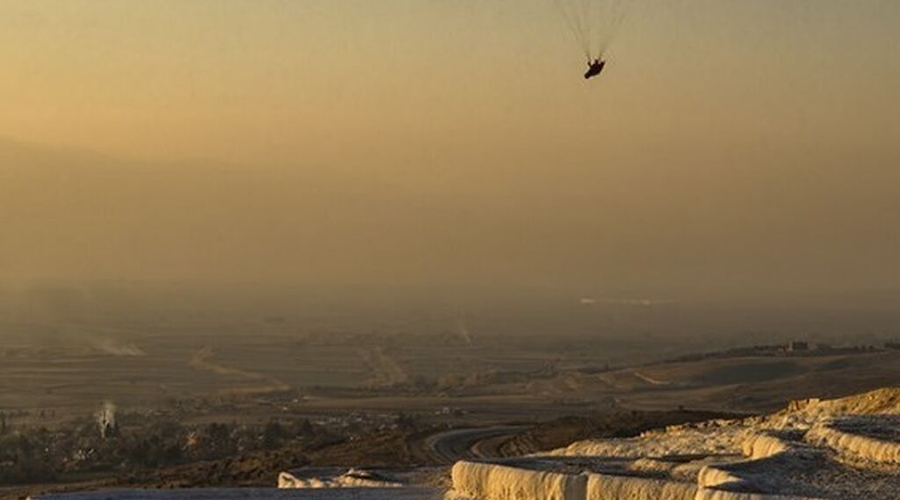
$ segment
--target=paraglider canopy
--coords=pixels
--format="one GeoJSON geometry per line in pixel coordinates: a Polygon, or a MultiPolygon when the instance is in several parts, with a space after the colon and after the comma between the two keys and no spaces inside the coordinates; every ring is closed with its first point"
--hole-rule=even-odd
{"type": "Polygon", "coordinates": [[[609,46],[628,13],[632,0],[552,0],[576,42],[586,58],[589,65],[602,62],[609,46]]]}

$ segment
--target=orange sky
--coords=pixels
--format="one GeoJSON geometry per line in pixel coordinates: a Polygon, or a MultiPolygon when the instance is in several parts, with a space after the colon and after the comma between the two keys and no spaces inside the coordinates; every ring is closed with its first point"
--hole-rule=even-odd
{"type": "Polygon", "coordinates": [[[849,147],[886,147],[896,135],[897,89],[900,67],[896,36],[900,15],[896,2],[790,1],[781,2],[705,1],[639,1],[615,45],[613,67],[605,81],[587,87],[577,78],[582,64],[549,0],[424,2],[413,0],[374,2],[368,0],[127,2],[108,0],[8,0],[0,3],[1,95],[5,95],[0,134],[39,143],[75,145],[132,158],[178,159],[198,156],[258,163],[262,160],[294,161],[301,155],[323,161],[358,148],[368,158],[373,147],[390,158],[411,148],[425,152],[446,146],[515,148],[548,135],[568,137],[577,144],[599,136],[623,148],[644,148],[648,142],[703,144],[712,133],[719,143],[846,140],[849,147]]]}
{"type": "MultiPolygon", "coordinates": [[[[101,209],[73,202],[76,212],[42,199],[46,180],[29,167],[40,154],[0,152],[5,176],[19,184],[0,203],[17,242],[0,249],[0,272],[68,276],[214,275],[224,267],[242,276],[276,275],[305,249],[322,272],[296,271],[297,279],[350,281],[361,275],[376,281],[488,281],[554,283],[686,283],[699,274],[709,283],[732,271],[763,287],[760,271],[775,270],[774,282],[863,286],[895,283],[897,243],[886,235],[899,226],[896,178],[900,75],[900,4],[891,0],[840,1],[639,0],[615,44],[608,73],[587,85],[581,78],[583,62],[548,0],[387,0],[236,1],[0,0],[0,136],[27,143],[92,151],[148,171],[185,170],[179,182],[202,186],[202,172],[223,163],[262,186],[249,199],[262,203],[276,186],[327,185],[321,199],[305,205],[287,192],[273,196],[277,206],[246,211],[235,201],[219,220],[213,211],[193,226],[156,220],[162,247],[133,262],[122,256],[141,252],[129,201],[119,220],[79,226],[101,209]],[[221,263],[204,268],[202,255],[217,248],[215,227],[247,211],[252,214],[226,240],[221,263]],[[349,245],[370,245],[380,264],[361,264],[357,254],[334,252],[349,245]],[[282,236],[259,236],[255,228],[273,219],[287,228],[282,236]],[[104,258],[77,244],[121,240],[104,258]],[[403,202],[372,216],[370,207],[399,193],[403,202]],[[369,215],[377,221],[365,231],[354,231],[349,221],[369,215]],[[83,253],[81,269],[63,257],[67,244],[83,253]],[[293,223],[322,224],[313,233],[291,232],[293,223]],[[330,211],[339,229],[310,219],[330,211]],[[371,202],[347,209],[348,192],[371,202]],[[29,212],[20,205],[31,201],[44,209],[29,212]],[[275,255],[272,267],[257,263],[275,255]],[[429,204],[418,221],[415,210],[429,204]],[[447,251],[453,241],[465,249],[447,251]]],[[[92,170],[84,191],[130,190],[92,170]]],[[[182,199],[186,211],[236,195],[225,188],[211,192],[205,202],[182,199]]],[[[52,163],[84,164],[82,153],[62,151],[52,163]]]]}

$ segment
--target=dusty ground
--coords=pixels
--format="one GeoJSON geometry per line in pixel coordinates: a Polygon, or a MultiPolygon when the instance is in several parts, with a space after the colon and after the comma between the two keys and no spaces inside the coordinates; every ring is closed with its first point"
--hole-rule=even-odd
{"type": "Polygon", "coordinates": [[[319,328],[226,322],[194,325],[87,326],[83,324],[34,325],[0,324],[1,329],[17,332],[0,346],[0,410],[22,423],[45,425],[68,417],[89,415],[109,400],[122,408],[151,411],[168,407],[184,408],[187,418],[207,418],[292,416],[347,410],[432,412],[451,411],[455,422],[475,414],[471,421],[508,420],[519,414],[541,419],[617,407],[667,410],[680,408],[760,411],[775,408],[787,400],[805,397],[833,397],[898,382],[899,351],[817,352],[807,355],[748,355],[662,363],[658,362],[695,346],[639,337],[629,341],[586,336],[537,338],[485,334],[472,338],[453,332],[370,334],[319,328]]]}

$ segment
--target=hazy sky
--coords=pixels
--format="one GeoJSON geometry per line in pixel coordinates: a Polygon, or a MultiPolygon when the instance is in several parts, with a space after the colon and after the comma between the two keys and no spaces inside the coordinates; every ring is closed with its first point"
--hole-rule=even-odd
{"type": "Polygon", "coordinates": [[[616,40],[608,73],[587,85],[581,78],[584,61],[548,0],[0,0],[0,135],[18,142],[0,141],[0,224],[0,277],[114,277],[282,279],[315,282],[490,282],[565,285],[589,288],[801,289],[892,286],[900,284],[900,98],[900,2],[889,0],[636,0],[633,12],[616,40]]]}

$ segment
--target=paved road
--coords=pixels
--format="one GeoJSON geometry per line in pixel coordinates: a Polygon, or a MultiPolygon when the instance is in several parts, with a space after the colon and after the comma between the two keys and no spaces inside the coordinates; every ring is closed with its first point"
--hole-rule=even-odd
{"type": "Polygon", "coordinates": [[[528,426],[496,426],[495,427],[464,429],[459,429],[433,434],[424,440],[426,451],[432,455],[434,459],[441,463],[450,464],[462,459],[496,458],[500,456],[499,447],[509,438],[525,431],[528,426]]]}

